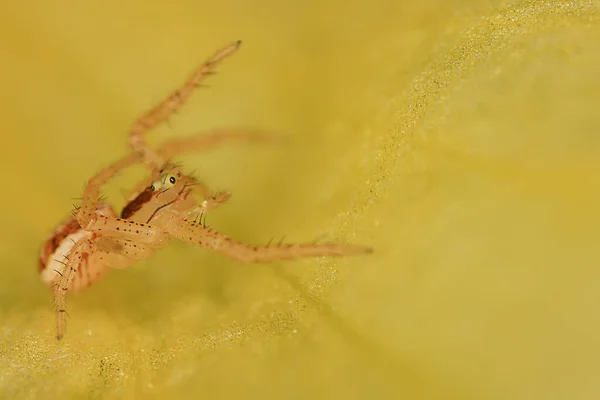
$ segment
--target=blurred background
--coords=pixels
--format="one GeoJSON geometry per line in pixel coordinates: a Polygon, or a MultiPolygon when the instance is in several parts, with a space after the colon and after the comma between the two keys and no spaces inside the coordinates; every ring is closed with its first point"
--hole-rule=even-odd
{"type": "MultiPolygon", "coordinates": [[[[0,6],[0,47],[0,159],[4,181],[0,203],[0,398],[215,398],[598,399],[600,248],[600,135],[600,26],[596,1],[324,1],[114,1],[3,2],[0,6]],[[365,258],[302,260],[264,265],[244,265],[178,242],[132,269],[113,272],[89,290],[69,298],[69,323],[64,341],[55,342],[51,292],[38,279],[37,259],[42,241],[69,212],[91,175],[127,152],[126,132],[135,118],[170,92],[214,51],[239,38],[245,42],[239,52],[225,61],[180,113],[147,137],[151,144],[221,126],[263,128],[289,138],[284,145],[234,143],[207,154],[185,156],[179,160],[214,189],[234,192],[228,204],[207,217],[211,227],[253,244],[284,237],[290,242],[329,240],[373,245],[376,253],[365,258]]],[[[103,193],[116,208],[123,207],[124,193],[143,176],[143,169],[133,168],[112,181],[103,193]]]]}

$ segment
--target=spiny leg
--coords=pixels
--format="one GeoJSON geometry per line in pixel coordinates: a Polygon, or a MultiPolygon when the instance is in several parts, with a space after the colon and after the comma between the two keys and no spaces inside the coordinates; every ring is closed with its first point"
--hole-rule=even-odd
{"type": "Polygon", "coordinates": [[[87,260],[93,250],[93,242],[88,239],[80,239],[73,247],[68,256],[67,265],[54,288],[54,301],[56,309],[56,324],[57,340],[63,337],[66,327],[66,295],[72,284],[72,282],[76,275],[77,271],[81,264],[87,260]]]}
{"type": "MultiPolygon", "coordinates": [[[[207,61],[186,81],[182,87],[174,92],[166,99],[140,117],[133,125],[130,132],[130,144],[136,153],[127,156],[108,167],[99,173],[89,181],[84,192],[82,203],[76,215],[77,219],[81,226],[85,226],[95,213],[98,200],[100,187],[116,174],[120,170],[136,163],[141,155],[154,171],[153,176],[140,184],[149,185],[156,176],[156,172],[171,156],[188,151],[207,150],[224,141],[232,139],[268,140],[270,136],[260,132],[236,130],[221,130],[215,131],[202,137],[198,136],[171,141],[164,144],[162,148],[155,152],[148,147],[142,138],[143,134],[171,116],[175,112],[186,103],[194,90],[219,61],[231,54],[241,46],[241,41],[237,41],[219,51],[207,61]]],[[[198,184],[198,188],[206,199],[210,200],[211,196],[207,187],[198,184]]],[[[138,185],[138,193],[144,186],[138,185]]]]}
{"type": "Polygon", "coordinates": [[[160,103],[152,108],[141,116],[131,127],[129,141],[130,145],[133,150],[142,154],[145,162],[158,169],[164,164],[165,160],[163,159],[147,145],[143,139],[143,135],[148,131],[167,119],[187,102],[192,93],[206,76],[211,73],[218,62],[234,52],[241,45],[241,41],[237,41],[224,48],[216,53],[196,70],[188,79],[181,88],[176,90],[160,103]]]}
{"type": "MultiPolygon", "coordinates": [[[[77,242],[66,257],[67,262],[54,287],[54,302],[56,309],[56,333],[59,340],[63,337],[66,327],[66,296],[69,290],[73,290],[73,285],[80,268],[84,268],[83,263],[96,262],[100,262],[112,268],[123,269],[128,267],[140,260],[150,257],[155,250],[148,245],[125,239],[100,236],[93,240],[85,238],[77,242]]],[[[137,238],[143,237],[145,232],[134,234],[126,234],[122,236],[137,238]]]]}
{"type": "Polygon", "coordinates": [[[345,256],[372,253],[372,248],[358,245],[315,244],[280,244],[253,246],[234,240],[223,234],[197,223],[181,219],[173,219],[168,226],[168,231],[170,235],[181,240],[186,241],[236,260],[249,263],[258,263],[309,257],[334,256],[345,256]]]}
{"type": "MultiPolygon", "coordinates": [[[[162,160],[167,160],[177,155],[189,152],[199,152],[211,150],[220,145],[229,141],[241,140],[252,142],[275,142],[282,139],[277,136],[259,131],[236,129],[219,129],[185,138],[169,140],[160,146],[157,151],[162,160]]],[[[134,152],[125,156],[121,159],[105,168],[88,181],[82,197],[82,202],[78,211],[76,217],[81,226],[86,226],[95,212],[100,192],[100,187],[120,171],[141,161],[142,155],[134,152]]],[[[196,184],[196,188],[207,202],[204,212],[215,208],[231,197],[229,192],[220,192],[213,195],[206,185],[198,181],[196,184]]],[[[135,186],[132,192],[135,196],[160,176],[159,168],[156,168],[150,163],[151,175],[135,186]]]]}
{"type": "Polygon", "coordinates": [[[130,166],[140,161],[140,155],[135,153],[131,153],[110,165],[102,170],[89,180],[84,190],[81,204],[75,215],[76,218],[81,227],[85,228],[96,214],[100,191],[100,187],[117,174],[121,170],[130,166]]]}

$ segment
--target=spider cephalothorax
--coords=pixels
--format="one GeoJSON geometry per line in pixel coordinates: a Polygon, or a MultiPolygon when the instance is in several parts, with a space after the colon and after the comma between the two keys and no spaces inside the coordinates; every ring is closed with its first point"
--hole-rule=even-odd
{"type": "Polygon", "coordinates": [[[140,222],[150,223],[155,221],[165,214],[166,209],[181,211],[197,206],[193,193],[194,186],[201,184],[191,176],[183,175],[176,167],[170,166],[165,166],[159,172],[159,176],[148,186],[130,201],[123,209],[120,216],[121,218],[134,220],[140,222]]]}
{"type": "Polygon", "coordinates": [[[370,247],[355,245],[321,244],[275,244],[252,246],[233,239],[201,223],[202,215],[227,201],[231,196],[229,192],[212,193],[203,183],[184,173],[176,166],[167,162],[172,156],[189,151],[207,150],[227,140],[264,141],[269,136],[264,133],[226,129],[165,143],[156,149],[149,147],[142,138],[146,132],[167,119],[186,102],[194,89],[219,61],[237,49],[241,42],[236,42],[217,53],[197,70],[182,87],[174,92],[165,100],[141,116],[133,125],[130,132],[130,142],[133,152],[105,168],[89,180],[84,191],[81,204],[72,217],[58,227],[42,247],[39,264],[42,280],[54,289],[57,317],[57,338],[61,338],[65,332],[66,292],[81,290],[95,282],[110,269],[122,269],[149,257],[171,239],[185,241],[243,262],[266,262],[304,257],[337,256],[371,253],[370,247]],[[121,170],[139,162],[148,166],[151,174],[136,187],[118,217],[110,206],[98,201],[100,187],[121,170]]]}

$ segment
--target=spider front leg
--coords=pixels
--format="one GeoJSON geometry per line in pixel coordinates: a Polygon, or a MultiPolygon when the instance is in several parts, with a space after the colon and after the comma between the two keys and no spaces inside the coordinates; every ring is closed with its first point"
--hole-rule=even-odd
{"type": "Polygon", "coordinates": [[[158,169],[164,164],[165,160],[161,157],[146,144],[143,138],[144,134],[171,116],[187,102],[193,92],[200,84],[204,78],[212,72],[217,63],[237,50],[241,44],[241,41],[236,41],[216,53],[196,70],[180,88],[176,90],[163,101],[149,110],[136,121],[131,128],[129,142],[132,149],[137,152],[143,155],[144,161],[158,169]]]}
{"type": "Polygon", "coordinates": [[[336,256],[345,256],[372,253],[372,248],[358,245],[314,244],[276,244],[253,246],[235,240],[222,233],[213,230],[201,224],[184,219],[173,218],[168,224],[167,229],[170,236],[186,241],[239,261],[249,263],[259,263],[309,257],[336,256]]]}

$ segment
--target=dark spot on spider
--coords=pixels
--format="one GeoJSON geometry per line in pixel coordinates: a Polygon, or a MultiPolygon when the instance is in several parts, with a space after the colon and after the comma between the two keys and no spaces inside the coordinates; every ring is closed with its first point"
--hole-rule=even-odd
{"type": "Polygon", "coordinates": [[[121,213],[121,219],[127,219],[140,210],[140,208],[152,198],[152,191],[149,187],[138,195],[129,203],[124,207],[121,213]]]}
{"type": "Polygon", "coordinates": [[[169,180],[171,184],[175,184],[176,182],[176,178],[172,176],[171,176],[169,180]]]}

